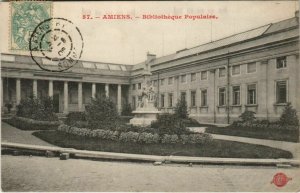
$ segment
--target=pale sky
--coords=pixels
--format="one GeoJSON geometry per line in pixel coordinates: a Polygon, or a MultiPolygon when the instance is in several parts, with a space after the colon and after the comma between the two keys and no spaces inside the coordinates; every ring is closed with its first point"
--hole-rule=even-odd
{"type": "MultiPolygon", "coordinates": [[[[289,18],[294,17],[295,10],[299,10],[299,6],[298,1],[236,1],[228,2],[224,1],[200,2],[194,1],[190,2],[181,1],[177,2],[53,2],[53,17],[62,17],[71,20],[81,31],[84,41],[84,48],[81,60],[129,64],[135,64],[145,60],[148,51],[158,57],[170,54],[185,48],[189,48],[234,34],[274,22],[280,21],[289,18]],[[86,20],[82,19],[82,13],[83,9],[86,13],[90,11],[91,15],[116,14],[129,14],[133,16],[140,16],[148,14],[183,15],[187,13],[193,15],[212,13],[216,15],[219,19],[209,20],[153,20],[134,19],[130,20],[106,20],[96,19],[86,20]]],[[[9,48],[9,3],[3,1],[0,5],[0,16],[2,21],[0,25],[1,49],[1,53],[10,53],[9,48]]]]}

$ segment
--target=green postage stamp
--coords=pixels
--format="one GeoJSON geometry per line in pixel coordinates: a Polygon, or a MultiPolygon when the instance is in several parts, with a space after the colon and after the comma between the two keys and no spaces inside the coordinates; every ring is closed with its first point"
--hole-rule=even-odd
{"type": "Polygon", "coordinates": [[[10,4],[10,17],[11,21],[10,36],[10,50],[29,51],[29,43],[30,37],[36,26],[43,21],[52,17],[52,2],[46,1],[11,1],[10,4]]]}

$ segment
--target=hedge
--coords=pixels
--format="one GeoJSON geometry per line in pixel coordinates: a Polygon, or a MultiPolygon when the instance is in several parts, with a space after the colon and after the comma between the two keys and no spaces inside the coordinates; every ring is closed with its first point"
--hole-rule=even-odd
{"type": "Polygon", "coordinates": [[[237,122],[239,121],[235,122],[231,125],[223,128],[219,128],[214,126],[209,126],[206,130],[207,134],[208,133],[237,136],[254,138],[265,139],[285,141],[295,142],[299,142],[299,126],[287,125],[281,125],[277,122],[273,123],[266,121],[243,122],[237,122]]]}
{"type": "Polygon", "coordinates": [[[288,131],[298,130],[299,128],[299,126],[291,125],[283,125],[278,122],[270,123],[272,122],[264,121],[256,121],[252,122],[235,122],[231,125],[228,127],[238,127],[242,129],[245,128],[245,129],[262,130],[266,129],[271,130],[269,129],[276,130],[290,130],[288,131]]]}
{"type": "Polygon", "coordinates": [[[10,119],[4,120],[3,121],[19,129],[26,130],[56,130],[61,123],[62,122],[56,121],[39,121],[27,118],[14,116],[10,119]]]}
{"type": "Polygon", "coordinates": [[[93,130],[85,128],[81,128],[73,127],[63,124],[58,127],[58,131],[70,134],[84,137],[88,137],[97,138],[105,140],[109,140],[125,142],[129,142],[145,144],[154,144],[158,143],[171,144],[177,143],[186,144],[202,144],[209,143],[212,139],[211,135],[206,133],[192,134],[181,135],[173,134],[165,134],[161,135],[153,133],[141,132],[135,132],[131,131],[127,132],[123,132],[108,130],[99,129],[93,130]]]}

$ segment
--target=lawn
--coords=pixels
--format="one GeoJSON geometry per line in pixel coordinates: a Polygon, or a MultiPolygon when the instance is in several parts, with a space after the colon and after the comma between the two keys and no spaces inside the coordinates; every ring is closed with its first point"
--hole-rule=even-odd
{"type": "Polygon", "coordinates": [[[84,150],[104,151],[111,152],[140,154],[157,155],[166,156],[171,155],[186,156],[209,157],[234,158],[292,158],[292,154],[290,152],[260,145],[256,145],[222,140],[214,140],[206,145],[194,144],[149,144],[127,143],[105,140],[100,140],[95,138],[81,137],[57,131],[37,131],[32,134],[49,143],[62,147],[79,149],[84,150]]]}
{"type": "Polygon", "coordinates": [[[206,128],[206,133],[217,134],[235,136],[247,137],[251,138],[266,139],[284,141],[294,142],[298,142],[299,138],[299,131],[293,130],[285,130],[265,129],[257,129],[245,128],[219,127],[211,126],[206,128]]]}

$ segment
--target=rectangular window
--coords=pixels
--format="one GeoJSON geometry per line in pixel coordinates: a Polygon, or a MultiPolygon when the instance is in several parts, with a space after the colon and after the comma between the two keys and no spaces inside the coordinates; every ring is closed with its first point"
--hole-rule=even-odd
{"type": "Polygon", "coordinates": [[[250,84],[252,85],[248,85],[247,88],[247,104],[253,105],[256,104],[256,84],[250,84]]]}
{"type": "Polygon", "coordinates": [[[155,80],[153,82],[153,86],[157,87],[155,86],[157,86],[157,82],[159,81],[155,80]]]}
{"type": "Polygon", "coordinates": [[[256,63],[255,62],[247,64],[247,73],[252,73],[256,72],[256,63]]]}
{"type": "Polygon", "coordinates": [[[286,57],[279,57],[281,58],[277,58],[276,61],[276,65],[277,69],[284,68],[288,67],[287,66],[287,64],[286,57]]]}
{"type": "Polygon", "coordinates": [[[132,90],[135,90],[136,89],[136,85],[134,83],[132,86],[132,90]]]}
{"type": "Polygon", "coordinates": [[[166,79],[161,79],[161,85],[164,85],[164,80],[166,79]]]}
{"type": "Polygon", "coordinates": [[[219,88],[219,106],[223,106],[226,105],[226,90],[223,86],[223,88],[219,88]]]}
{"type": "Polygon", "coordinates": [[[207,106],[207,90],[205,89],[206,90],[201,90],[201,106],[207,106]]]}
{"type": "Polygon", "coordinates": [[[276,103],[287,103],[287,81],[277,81],[276,84],[276,103]]]}
{"type": "Polygon", "coordinates": [[[231,103],[234,105],[240,105],[240,86],[233,86],[232,89],[233,102],[231,103]]]}
{"type": "Polygon", "coordinates": [[[169,77],[168,80],[168,85],[172,85],[173,83],[173,77],[169,77]]]}
{"type": "Polygon", "coordinates": [[[207,71],[202,71],[201,74],[201,80],[207,80],[207,71]]]}
{"type": "Polygon", "coordinates": [[[141,89],[141,83],[138,83],[138,89],[141,89]]]}
{"type": "Polygon", "coordinates": [[[234,65],[236,66],[232,66],[232,75],[236,75],[240,74],[240,65],[234,65]]]}
{"type": "Polygon", "coordinates": [[[196,73],[192,73],[191,76],[191,81],[195,81],[196,79],[196,73]]]}
{"type": "Polygon", "coordinates": [[[181,83],[186,83],[186,75],[181,75],[181,83]]]}
{"type": "Polygon", "coordinates": [[[161,94],[161,106],[162,108],[166,105],[164,103],[165,97],[165,95],[163,94],[161,94]]]}
{"type": "Polygon", "coordinates": [[[171,107],[173,106],[173,95],[171,92],[168,96],[168,106],[171,107]]]}
{"type": "Polygon", "coordinates": [[[196,106],[196,91],[191,91],[191,106],[194,107],[196,106]]]}
{"type": "Polygon", "coordinates": [[[185,100],[186,102],[186,92],[181,92],[181,100],[185,100]]]}
{"type": "Polygon", "coordinates": [[[219,77],[225,77],[226,75],[226,68],[219,68],[219,77]]]}

